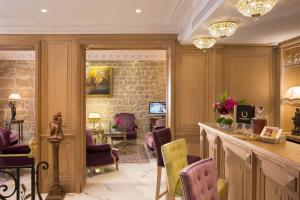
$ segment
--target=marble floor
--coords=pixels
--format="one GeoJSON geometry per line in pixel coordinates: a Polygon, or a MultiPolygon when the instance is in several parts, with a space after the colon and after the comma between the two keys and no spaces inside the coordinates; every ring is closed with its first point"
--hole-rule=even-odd
{"type": "MultiPolygon", "coordinates": [[[[121,163],[119,171],[115,171],[113,167],[108,169],[109,172],[103,174],[99,174],[92,177],[87,177],[87,183],[82,193],[78,194],[67,194],[65,198],[67,200],[154,200],[156,183],[156,159],[151,159],[149,163],[144,164],[130,163],[121,163]]],[[[22,177],[22,182],[29,186],[30,178],[28,174],[24,174],[22,177]]],[[[166,187],[164,183],[162,184],[162,190],[166,187]]],[[[164,173],[163,174],[162,181],[165,182],[164,173]]],[[[9,199],[15,199],[15,196],[9,199]]]]}

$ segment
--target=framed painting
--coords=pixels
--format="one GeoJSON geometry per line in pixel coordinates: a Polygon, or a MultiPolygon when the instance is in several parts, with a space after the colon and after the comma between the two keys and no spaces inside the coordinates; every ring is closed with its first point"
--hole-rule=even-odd
{"type": "Polygon", "coordinates": [[[86,69],[86,95],[90,97],[96,96],[101,97],[112,97],[112,91],[113,87],[112,82],[112,67],[106,66],[87,66],[86,69]]]}

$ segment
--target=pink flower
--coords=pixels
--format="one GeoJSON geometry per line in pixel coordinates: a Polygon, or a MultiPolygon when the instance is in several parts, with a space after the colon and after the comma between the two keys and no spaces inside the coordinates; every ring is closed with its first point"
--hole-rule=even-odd
{"type": "Polygon", "coordinates": [[[235,104],[236,106],[237,102],[236,102],[230,97],[228,97],[225,102],[225,108],[227,111],[231,111],[234,107],[235,104]]]}
{"type": "Polygon", "coordinates": [[[115,124],[119,125],[121,123],[121,119],[118,117],[116,117],[115,120],[115,124]]]}

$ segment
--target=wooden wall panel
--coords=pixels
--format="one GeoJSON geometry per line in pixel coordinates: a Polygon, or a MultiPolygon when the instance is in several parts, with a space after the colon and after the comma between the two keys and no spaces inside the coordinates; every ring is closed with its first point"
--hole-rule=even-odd
{"type": "Polygon", "coordinates": [[[275,124],[276,100],[276,94],[275,78],[276,73],[273,61],[273,47],[239,46],[225,46],[204,51],[189,47],[183,46],[178,53],[176,67],[174,71],[175,76],[175,129],[174,138],[187,138],[190,153],[199,152],[198,145],[192,142],[192,138],[198,134],[198,129],[197,122],[211,122],[215,120],[215,114],[212,109],[212,103],[218,100],[218,94],[224,91],[228,91],[230,96],[240,99],[245,99],[248,103],[264,106],[266,115],[271,125],[275,124]]]}
{"type": "Polygon", "coordinates": [[[199,135],[198,121],[209,121],[214,120],[214,114],[212,110],[212,102],[216,100],[218,94],[220,89],[220,74],[222,53],[222,49],[213,49],[206,51],[201,50],[190,47],[180,47],[177,57],[177,61],[174,73],[174,77],[175,81],[174,85],[175,91],[175,98],[174,102],[175,106],[174,122],[175,122],[174,138],[185,138],[187,141],[190,155],[191,154],[199,155],[199,141],[196,139],[199,135]]]}
{"type": "Polygon", "coordinates": [[[272,47],[232,47],[224,49],[223,69],[225,90],[235,99],[244,99],[247,103],[255,105],[263,105],[265,109],[264,112],[267,118],[270,125],[274,125],[275,121],[274,115],[275,111],[275,72],[272,60],[273,60],[272,53],[273,52],[272,47]]]}
{"type": "Polygon", "coordinates": [[[40,144],[40,160],[45,160],[49,162],[50,168],[48,172],[44,173],[42,184],[42,190],[47,192],[51,184],[52,174],[52,152],[51,145],[47,142],[47,138],[49,135],[49,129],[48,125],[54,114],[61,111],[63,118],[63,130],[65,137],[64,141],[60,144],[60,180],[67,192],[80,192],[83,180],[85,176],[78,176],[79,174],[86,173],[82,170],[82,166],[85,165],[85,161],[83,157],[85,150],[85,146],[80,144],[84,142],[81,138],[84,133],[80,134],[78,121],[80,121],[80,110],[77,103],[80,101],[80,92],[77,85],[78,79],[76,75],[80,73],[75,55],[77,51],[77,43],[73,41],[71,37],[63,38],[57,38],[57,36],[48,36],[43,41],[42,49],[41,90],[41,108],[42,114],[41,118],[42,128],[41,134],[39,138],[40,144]]]}
{"type": "Polygon", "coordinates": [[[180,65],[177,66],[176,71],[176,80],[175,84],[176,96],[176,120],[175,127],[179,136],[181,132],[185,131],[189,132],[193,135],[194,132],[199,132],[197,131],[198,127],[197,124],[199,120],[206,119],[207,111],[206,102],[204,96],[207,96],[207,55],[200,52],[195,51],[193,52],[182,52],[180,56],[180,65]]]}

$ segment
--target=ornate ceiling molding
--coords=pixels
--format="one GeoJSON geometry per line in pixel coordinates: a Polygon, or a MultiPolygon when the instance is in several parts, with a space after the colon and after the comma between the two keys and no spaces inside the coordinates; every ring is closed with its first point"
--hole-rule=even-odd
{"type": "Polygon", "coordinates": [[[35,60],[35,52],[33,51],[0,51],[0,60],[27,60],[25,61],[35,60]]]}
{"type": "Polygon", "coordinates": [[[185,19],[183,23],[182,21],[182,27],[179,34],[179,40],[184,43],[185,42],[191,42],[187,40],[190,39],[196,30],[200,27],[202,23],[206,20],[213,14],[215,10],[223,4],[224,0],[213,0],[215,1],[209,0],[196,0],[193,2],[192,9],[192,13],[185,16],[185,19]]]}
{"type": "Polygon", "coordinates": [[[162,25],[140,25],[128,24],[115,26],[94,24],[76,24],[78,25],[72,24],[48,24],[50,25],[45,24],[41,25],[34,24],[20,25],[11,23],[9,24],[0,24],[0,33],[3,34],[146,34],[157,33],[155,34],[164,33],[177,33],[178,31],[176,27],[169,25],[168,26],[162,25]]]}
{"type": "Polygon", "coordinates": [[[88,50],[86,54],[87,59],[85,60],[90,61],[166,61],[166,51],[162,50],[88,50]]]}

